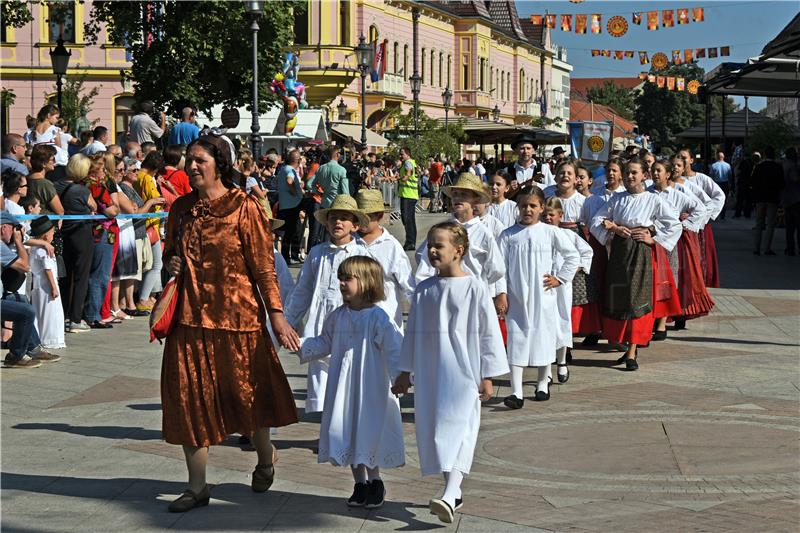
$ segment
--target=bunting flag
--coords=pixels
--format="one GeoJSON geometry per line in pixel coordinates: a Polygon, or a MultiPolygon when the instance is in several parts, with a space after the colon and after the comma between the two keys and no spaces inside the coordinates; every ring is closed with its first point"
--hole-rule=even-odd
{"type": "Polygon", "coordinates": [[[543,16],[541,15],[531,15],[530,18],[532,24],[536,26],[541,26],[543,23],[543,16]]]}
{"type": "Polygon", "coordinates": [[[674,10],[663,10],[662,15],[662,23],[663,27],[674,27],[674,10]]]}
{"type": "Polygon", "coordinates": [[[706,49],[704,48],[697,48],[695,51],[695,58],[700,59],[705,58],[706,56],[706,49]]]}
{"type": "Polygon", "coordinates": [[[613,37],[620,37],[626,33],[628,29],[628,23],[623,17],[619,16],[612,16],[609,20],[607,24],[607,30],[609,34],[613,37]]]}
{"type": "Polygon", "coordinates": [[[639,56],[640,64],[645,65],[643,64],[648,64],[649,62],[648,52],[644,51],[639,51],[639,56]]]}
{"type": "Polygon", "coordinates": [[[718,57],[717,48],[708,48],[707,50],[708,58],[712,59],[718,57]]]}
{"type": "Polygon", "coordinates": [[[656,81],[656,76],[651,74],[648,74],[647,77],[648,82],[653,83],[657,82],[656,81]]]}
{"type": "Polygon", "coordinates": [[[611,51],[609,50],[602,50],[601,53],[602,56],[605,57],[611,57],[611,51]]]}
{"type": "Polygon", "coordinates": [[[644,80],[648,78],[646,77],[648,76],[646,72],[640,72],[638,76],[639,80],[645,81],[644,80]]]}
{"type": "Polygon", "coordinates": [[[681,50],[673,50],[672,53],[672,62],[676,65],[678,65],[682,64],[681,54],[681,50]]]}
{"type": "Polygon", "coordinates": [[[561,14],[561,30],[565,32],[572,32],[572,14],[561,14]]]}
{"type": "Polygon", "coordinates": [[[684,58],[683,58],[685,63],[692,63],[693,61],[693,49],[689,48],[684,50],[684,58]]]}
{"type": "MultiPolygon", "coordinates": [[[[730,56],[730,45],[717,48],[687,48],[682,50],[678,49],[671,51],[671,62],[676,65],[693,63],[702,58],[716,58],[719,52],[720,56],[730,56]]],[[[660,52],[653,53],[651,58],[648,51],[638,51],[638,57],[640,64],[644,65],[652,62],[652,66],[657,70],[663,70],[669,65],[670,59],[667,54],[660,52]]],[[[630,50],[613,50],[591,49],[592,56],[613,57],[618,60],[627,59],[632,59],[637,56],[637,52],[630,50]]]]}
{"type": "Polygon", "coordinates": [[[720,56],[730,56],[730,47],[728,46],[722,46],[724,47],[720,47],[720,56]]]}
{"type": "Polygon", "coordinates": [[[578,34],[585,34],[587,30],[587,14],[575,14],[575,32],[578,34]]]}
{"type": "Polygon", "coordinates": [[[594,57],[599,56],[601,55],[601,51],[598,49],[592,49],[591,51],[591,55],[594,57]]]}
{"type": "Polygon", "coordinates": [[[687,85],[687,89],[690,94],[697,94],[699,88],[701,84],[698,80],[690,80],[687,85]]]}
{"type": "Polygon", "coordinates": [[[674,90],[675,86],[676,78],[671,76],[666,77],[666,85],[668,90],[674,90]]]}
{"type": "Polygon", "coordinates": [[[690,22],[689,17],[689,9],[687,8],[677,9],[678,21],[678,25],[684,25],[689,23],[690,22]]]}
{"type": "Polygon", "coordinates": [[[647,13],[647,26],[648,30],[657,30],[659,27],[659,16],[658,11],[651,11],[647,13]]]}
{"type": "Polygon", "coordinates": [[[556,25],[556,15],[554,14],[546,14],[545,17],[546,23],[546,27],[549,29],[555,29],[556,25]]]}
{"type": "Polygon", "coordinates": [[[663,88],[665,85],[665,80],[666,80],[664,76],[657,76],[657,87],[659,88],[663,88]]]}
{"type": "Polygon", "coordinates": [[[694,22],[703,22],[704,20],[704,8],[702,7],[694,7],[696,8],[692,8],[692,10],[693,18],[694,22]]]}
{"type": "Polygon", "coordinates": [[[680,77],[678,78],[677,79],[677,90],[680,91],[684,91],[685,89],[685,78],[680,77]]]}
{"type": "Polygon", "coordinates": [[[624,51],[619,50],[615,50],[614,54],[614,58],[617,60],[622,60],[624,57],[624,51]]]}
{"type": "Polygon", "coordinates": [[[664,69],[668,66],[669,60],[667,56],[663,52],[659,52],[654,54],[652,58],[652,65],[655,69],[660,70],[664,69]]]}
{"type": "Polygon", "coordinates": [[[625,51],[625,58],[630,59],[634,57],[634,51],[625,51]]]}
{"type": "Polygon", "coordinates": [[[598,14],[591,14],[591,29],[592,33],[599,34],[602,30],[602,15],[598,14]]]}
{"type": "Polygon", "coordinates": [[[641,25],[642,19],[642,13],[640,12],[633,12],[632,15],[631,20],[633,24],[637,25],[641,25]]]}

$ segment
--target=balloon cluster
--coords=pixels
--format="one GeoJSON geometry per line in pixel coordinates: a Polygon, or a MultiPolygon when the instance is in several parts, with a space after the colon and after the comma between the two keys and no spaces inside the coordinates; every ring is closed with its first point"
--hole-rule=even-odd
{"type": "Polygon", "coordinates": [[[308,104],[306,100],[305,85],[297,80],[299,65],[298,57],[292,52],[288,52],[285,59],[282,72],[276,73],[271,83],[271,91],[280,96],[283,102],[283,109],[286,120],[284,127],[284,133],[289,136],[296,126],[298,109],[308,109],[308,104]]]}

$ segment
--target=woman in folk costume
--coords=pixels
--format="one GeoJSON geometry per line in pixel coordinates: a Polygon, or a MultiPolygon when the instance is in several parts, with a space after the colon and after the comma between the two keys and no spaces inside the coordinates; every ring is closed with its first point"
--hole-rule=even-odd
{"type": "Polygon", "coordinates": [[[519,214],[518,223],[502,233],[499,241],[507,272],[506,282],[507,292],[499,295],[500,304],[507,308],[506,323],[508,334],[508,360],[511,366],[511,395],[504,399],[504,404],[511,409],[520,409],[523,405],[522,379],[524,367],[538,367],[537,391],[534,397],[537,401],[549,400],[549,384],[551,377],[551,365],[554,361],[558,342],[559,314],[556,287],[571,282],[579,265],[579,255],[566,231],[540,222],[545,206],[544,193],[537,187],[525,187],[516,195],[519,214]],[[561,256],[563,263],[557,268],[557,255],[561,256]]]}
{"type": "Polygon", "coordinates": [[[637,346],[647,344],[650,340],[654,323],[653,308],[653,296],[656,264],[652,247],[659,244],[669,251],[675,246],[680,235],[680,224],[677,213],[658,196],[645,192],[643,184],[645,177],[642,162],[635,157],[627,163],[624,181],[627,192],[615,195],[608,202],[606,209],[600,211],[593,220],[591,231],[602,244],[612,243],[606,278],[603,306],[603,335],[612,343],[629,343],[626,353],[618,360],[618,364],[625,363],[627,370],[638,370],[637,346]]]}
{"type": "MultiPolygon", "coordinates": [[[[693,170],[692,165],[694,161],[690,150],[684,149],[677,154],[685,161],[684,175],[688,181],[696,185],[711,198],[711,204],[706,204],[710,220],[715,220],[725,207],[726,195],[710,176],[693,170]]],[[[702,264],[706,286],[710,288],[719,288],[720,284],[719,269],[713,231],[709,221],[699,233],[702,256],[702,264]]]]}
{"type": "Polygon", "coordinates": [[[616,193],[625,192],[625,189],[622,183],[623,177],[624,162],[619,158],[611,158],[604,166],[604,175],[601,180],[596,180],[593,185],[592,193],[608,201],[612,195],[616,193]]]}
{"type": "Polygon", "coordinates": [[[428,260],[438,274],[418,284],[411,306],[399,364],[400,374],[392,391],[398,394],[407,392],[410,385],[410,373],[414,373],[414,394],[416,437],[422,475],[444,474],[445,490],[443,495],[430,501],[430,510],[446,523],[452,523],[454,512],[462,506],[461,481],[470,472],[480,424],[481,402],[489,399],[493,394],[491,378],[508,373],[508,365],[496,314],[488,288],[484,282],[460,267],[470,245],[465,226],[451,221],[434,225],[428,233],[428,260]]]}
{"type": "MultiPolygon", "coordinates": [[[[369,219],[357,206],[355,199],[348,195],[338,194],[329,208],[317,210],[314,215],[318,222],[326,226],[330,239],[311,248],[286,303],[286,317],[288,322],[305,337],[314,337],[321,334],[325,317],[342,304],[337,273],[338,266],[348,257],[368,255],[367,248],[351,236],[361,227],[369,225],[369,219]]],[[[307,382],[307,397],[305,407],[306,412],[322,412],[324,402],[328,368],[328,358],[309,362],[307,382]]]]}
{"type": "Polygon", "coordinates": [[[393,208],[384,206],[382,194],[376,189],[362,189],[356,195],[357,206],[369,217],[369,225],[359,228],[360,239],[367,250],[369,256],[376,260],[383,268],[385,288],[385,298],[377,303],[393,320],[399,330],[403,331],[403,301],[410,301],[413,296],[415,285],[415,281],[410,261],[400,242],[385,229],[381,224],[385,214],[393,212],[393,208]]]}

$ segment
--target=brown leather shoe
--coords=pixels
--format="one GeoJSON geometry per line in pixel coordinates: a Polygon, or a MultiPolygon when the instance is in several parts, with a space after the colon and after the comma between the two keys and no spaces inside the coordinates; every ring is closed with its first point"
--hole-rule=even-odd
{"type": "Polygon", "coordinates": [[[251,487],[253,491],[258,493],[265,492],[271,487],[274,481],[274,465],[270,464],[270,465],[259,464],[256,467],[252,475],[251,487]]]}
{"type": "Polygon", "coordinates": [[[168,510],[174,513],[186,512],[194,508],[208,505],[210,498],[210,490],[207,484],[199,494],[194,493],[192,490],[188,489],[177,499],[170,503],[168,510]]]}

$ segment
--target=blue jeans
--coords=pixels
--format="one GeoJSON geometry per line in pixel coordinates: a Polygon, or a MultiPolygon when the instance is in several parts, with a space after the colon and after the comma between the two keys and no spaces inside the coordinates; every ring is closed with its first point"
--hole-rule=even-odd
{"type": "Polygon", "coordinates": [[[22,357],[27,353],[34,351],[41,343],[35,326],[36,314],[34,307],[26,302],[18,301],[11,295],[8,299],[4,299],[0,305],[0,321],[11,321],[13,324],[13,334],[7,344],[11,358],[18,359],[22,357]]]}
{"type": "Polygon", "coordinates": [[[86,301],[84,308],[84,317],[90,323],[101,320],[100,312],[108,287],[111,274],[113,254],[113,244],[108,243],[108,231],[103,231],[100,235],[100,241],[94,244],[93,255],[86,301]]]}

